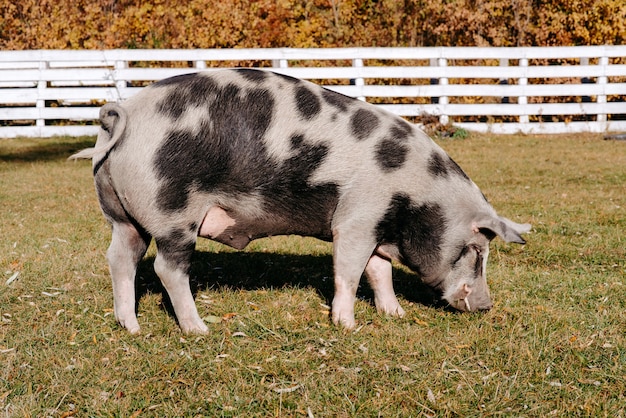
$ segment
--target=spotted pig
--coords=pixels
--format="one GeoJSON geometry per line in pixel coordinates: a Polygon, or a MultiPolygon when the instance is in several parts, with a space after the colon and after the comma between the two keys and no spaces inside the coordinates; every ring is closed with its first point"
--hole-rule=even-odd
{"type": "Polygon", "coordinates": [[[158,251],[153,265],[170,298],[180,327],[184,333],[205,333],[208,329],[198,314],[189,285],[188,272],[197,237],[205,237],[241,250],[253,239],[282,234],[309,236],[333,242],[334,290],[332,321],[346,328],[355,327],[354,302],[360,278],[364,273],[373,290],[378,311],[397,316],[405,314],[392,289],[392,259],[410,267],[423,282],[439,292],[449,305],[461,311],[488,310],[492,305],[485,274],[490,241],[497,235],[508,242],[525,243],[521,235],[531,228],[500,217],[460,167],[417,127],[381,109],[301,80],[261,70],[240,69],[182,75],[157,82],[121,104],[107,104],[100,109],[101,128],[95,147],[77,153],[73,158],[92,158],[96,190],[104,216],[112,226],[112,240],[107,253],[113,285],[115,317],[132,334],[140,331],[135,309],[135,278],[137,266],[153,237],[158,251]]]}

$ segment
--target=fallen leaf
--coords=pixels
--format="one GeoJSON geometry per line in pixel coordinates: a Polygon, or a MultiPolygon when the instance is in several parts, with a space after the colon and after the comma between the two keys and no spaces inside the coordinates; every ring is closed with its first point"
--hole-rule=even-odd
{"type": "Polygon", "coordinates": [[[220,323],[222,322],[222,318],[215,316],[211,315],[205,316],[207,317],[202,318],[205,322],[215,324],[220,323]]]}
{"type": "Polygon", "coordinates": [[[6,283],[4,284],[9,285],[18,278],[19,272],[15,272],[6,282],[6,283]]]}
{"type": "Polygon", "coordinates": [[[289,393],[293,392],[297,390],[302,386],[300,385],[299,384],[294,386],[285,388],[273,388],[273,390],[277,393],[281,394],[284,393],[289,393]]]}
{"type": "Polygon", "coordinates": [[[61,292],[55,292],[51,293],[47,292],[43,291],[45,292],[42,292],[42,295],[50,297],[53,297],[57,296],[61,294],[61,292]]]}
{"type": "Polygon", "coordinates": [[[11,392],[12,391],[8,391],[6,392],[1,395],[0,396],[0,402],[4,402],[5,400],[11,392]]]}
{"type": "Polygon", "coordinates": [[[432,390],[429,388],[428,387],[427,394],[427,399],[433,404],[437,403],[436,402],[436,399],[434,394],[432,390]]]}
{"type": "Polygon", "coordinates": [[[413,320],[419,325],[423,326],[427,326],[430,325],[426,322],[416,317],[414,317],[413,320]]]}

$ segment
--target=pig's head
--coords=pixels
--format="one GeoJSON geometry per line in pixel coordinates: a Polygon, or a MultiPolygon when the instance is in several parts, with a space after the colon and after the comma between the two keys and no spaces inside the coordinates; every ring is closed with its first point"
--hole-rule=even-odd
{"type": "Polygon", "coordinates": [[[380,244],[378,252],[386,257],[394,259],[407,266],[417,273],[425,284],[439,292],[444,300],[457,310],[465,311],[490,310],[492,304],[486,279],[486,268],[490,241],[498,236],[507,242],[526,243],[520,235],[530,230],[530,224],[518,224],[498,215],[475,186],[468,189],[472,193],[451,193],[449,198],[461,196],[457,204],[431,203],[416,204],[406,195],[399,194],[394,197],[385,216],[378,224],[377,231],[380,244]]]}
{"type": "Polygon", "coordinates": [[[477,216],[471,223],[471,229],[463,243],[457,246],[455,251],[451,252],[452,256],[447,265],[451,267],[445,277],[439,279],[440,283],[439,288],[442,292],[443,299],[456,309],[462,311],[478,311],[491,309],[492,303],[486,278],[486,268],[490,241],[497,236],[508,242],[524,244],[525,240],[520,235],[530,230],[530,224],[518,224],[505,218],[492,215],[477,216]]]}

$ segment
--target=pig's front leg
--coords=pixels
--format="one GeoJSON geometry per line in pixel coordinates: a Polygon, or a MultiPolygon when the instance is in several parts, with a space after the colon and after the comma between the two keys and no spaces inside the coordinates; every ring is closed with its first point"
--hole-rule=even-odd
{"type": "Polygon", "coordinates": [[[392,265],[390,260],[374,253],[370,258],[365,269],[365,274],[374,293],[374,299],[377,310],[384,313],[394,316],[404,317],[405,312],[398,302],[393,288],[392,277],[392,265]]]}
{"type": "Polygon", "coordinates": [[[354,314],[354,305],[359,282],[369,258],[376,245],[353,231],[357,230],[344,224],[344,228],[338,228],[333,231],[333,255],[334,273],[335,293],[332,304],[332,319],[334,323],[348,329],[353,329],[356,324],[354,314]]]}

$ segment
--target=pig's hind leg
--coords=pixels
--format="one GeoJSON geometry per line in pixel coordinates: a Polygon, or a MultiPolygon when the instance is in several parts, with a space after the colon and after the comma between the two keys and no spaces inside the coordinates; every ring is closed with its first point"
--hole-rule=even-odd
{"type": "Polygon", "coordinates": [[[112,280],[114,300],[114,311],[116,320],[131,333],[138,333],[140,329],[136,314],[135,278],[138,264],[146,252],[151,237],[141,233],[131,222],[112,222],[112,240],[107,252],[107,258],[110,268],[112,280]]]}
{"type": "Polygon", "coordinates": [[[179,230],[175,230],[166,236],[155,238],[158,250],[154,265],[155,270],[168,294],[178,321],[179,325],[184,333],[207,334],[208,328],[198,314],[194,299],[189,285],[189,270],[191,263],[191,258],[195,248],[196,234],[191,232],[185,233],[179,230]]]}

